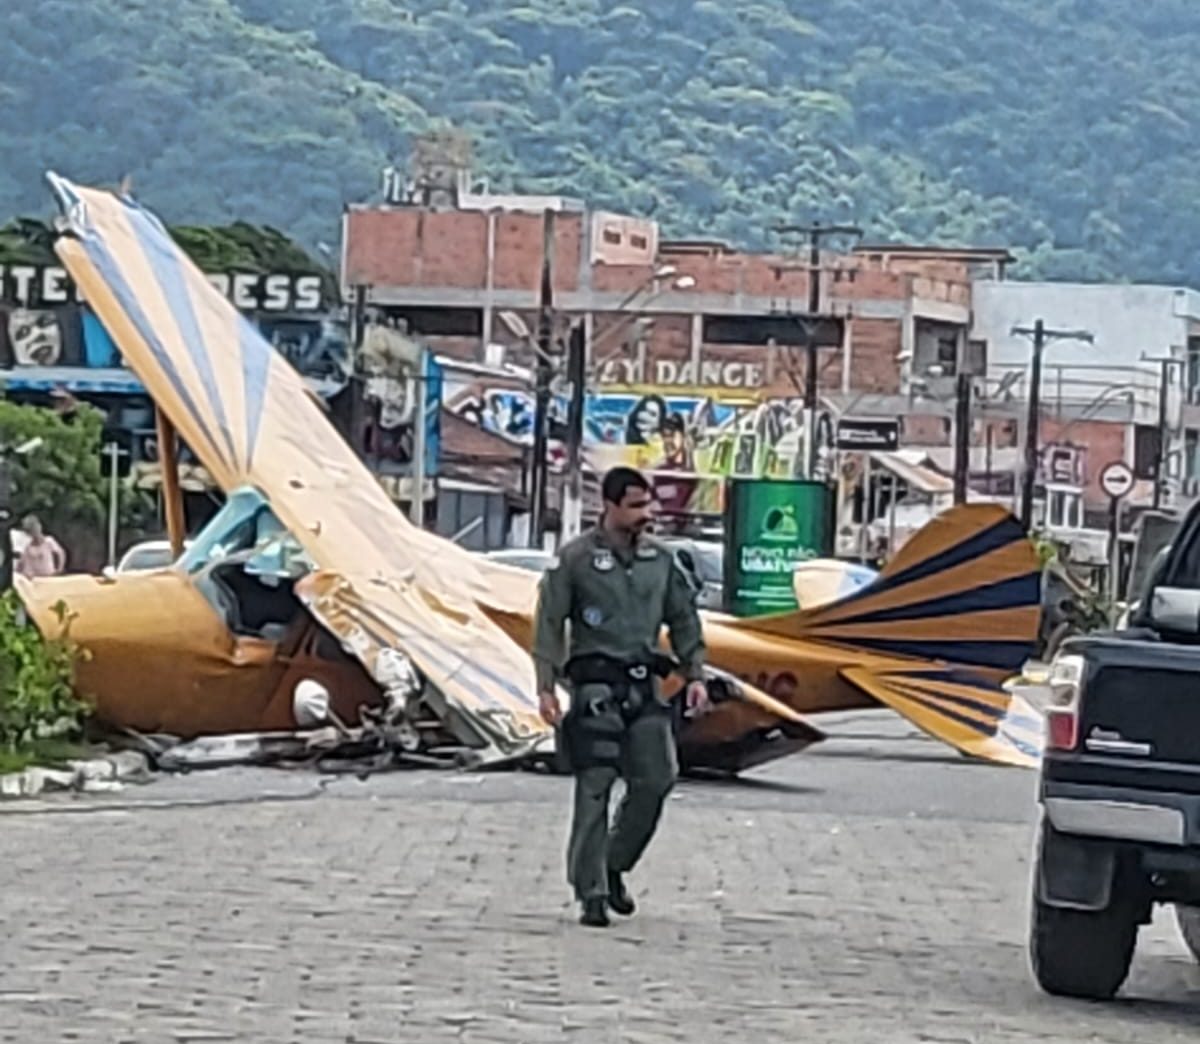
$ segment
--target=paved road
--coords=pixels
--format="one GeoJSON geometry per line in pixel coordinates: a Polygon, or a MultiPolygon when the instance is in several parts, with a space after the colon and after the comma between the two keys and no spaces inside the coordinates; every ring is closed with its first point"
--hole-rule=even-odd
{"type": "Polygon", "coordinates": [[[1040,996],[1029,979],[1024,949],[1032,774],[968,764],[882,714],[845,717],[834,726],[838,739],[741,782],[681,784],[647,862],[632,882],[643,911],[605,934],[578,928],[561,877],[567,781],[528,775],[462,776],[425,772],[328,783],[297,773],[241,771],[161,781],[123,796],[67,799],[0,813],[1,917],[0,1041],[427,1042],[724,1042],[733,1038],[793,1042],[1194,1041],[1200,1026],[1200,977],[1166,917],[1146,931],[1125,999],[1107,1006],[1067,1003],[1040,996]]]}

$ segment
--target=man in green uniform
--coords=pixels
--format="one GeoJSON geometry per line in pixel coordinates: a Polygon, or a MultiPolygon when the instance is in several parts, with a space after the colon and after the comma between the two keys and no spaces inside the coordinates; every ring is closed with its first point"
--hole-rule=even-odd
{"type": "Polygon", "coordinates": [[[644,533],[652,519],[652,491],[646,479],[634,469],[619,467],[606,474],[603,484],[604,515],[598,527],[561,547],[556,564],[541,578],[533,650],[542,717],[557,727],[575,776],[574,807],[568,851],[568,879],[583,907],[582,924],[600,927],[608,925],[607,908],[628,917],[636,908],[621,876],[633,868],[653,835],[678,770],[672,709],[662,698],[658,681],[674,664],[658,649],[662,624],[669,626],[671,645],[687,679],[686,702],[691,714],[708,708],[702,669],[705,653],[701,625],[690,586],[670,551],[644,533]],[[626,790],[610,832],[608,815],[610,790],[619,776],[625,780],[626,790]],[[565,720],[554,687],[564,675],[571,685],[571,705],[565,720]]]}

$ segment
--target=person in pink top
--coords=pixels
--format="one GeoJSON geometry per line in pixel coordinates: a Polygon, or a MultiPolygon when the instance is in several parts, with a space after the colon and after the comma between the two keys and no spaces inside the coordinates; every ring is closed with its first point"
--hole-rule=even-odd
{"type": "Polygon", "coordinates": [[[22,526],[29,539],[17,562],[17,571],[22,575],[31,578],[58,575],[65,567],[66,553],[54,537],[44,534],[40,520],[31,514],[23,522],[22,526]]]}

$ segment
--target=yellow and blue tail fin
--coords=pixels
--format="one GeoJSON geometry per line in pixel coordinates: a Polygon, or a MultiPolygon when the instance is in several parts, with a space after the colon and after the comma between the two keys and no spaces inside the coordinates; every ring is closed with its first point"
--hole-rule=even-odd
{"type": "Polygon", "coordinates": [[[1040,614],[1041,585],[1039,559],[1021,524],[1004,508],[990,503],[952,507],[917,532],[871,583],[843,599],[809,610],[739,621],[738,626],[795,639],[805,639],[844,644],[890,657],[907,657],[958,664],[998,678],[1017,673],[1036,648],[1040,614]]]}
{"type": "Polygon", "coordinates": [[[841,600],[805,611],[738,621],[736,625],[795,640],[813,641],[846,649],[847,665],[838,674],[866,695],[897,711],[921,730],[967,754],[1006,764],[1037,765],[1042,747],[1042,717],[1026,700],[1008,691],[1000,682],[1018,672],[1035,651],[1040,620],[1041,572],[1036,552],[1020,523],[1002,506],[977,504],[954,507],[933,520],[905,544],[874,582],[841,600]]]}

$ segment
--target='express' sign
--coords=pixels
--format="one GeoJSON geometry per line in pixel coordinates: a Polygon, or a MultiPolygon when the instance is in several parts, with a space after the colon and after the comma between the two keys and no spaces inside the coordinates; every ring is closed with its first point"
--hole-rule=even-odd
{"type": "MultiPolygon", "coordinates": [[[[316,312],[322,309],[322,280],[320,275],[275,273],[269,274],[237,273],[211,273],[206,276],[214,286],[240,310],[250,312],[316,312]]],[[[30,307],[46,307],[81,301],[82,296],[64,268],[56,266],[0,265],[0,303],[30,307]]]]}

